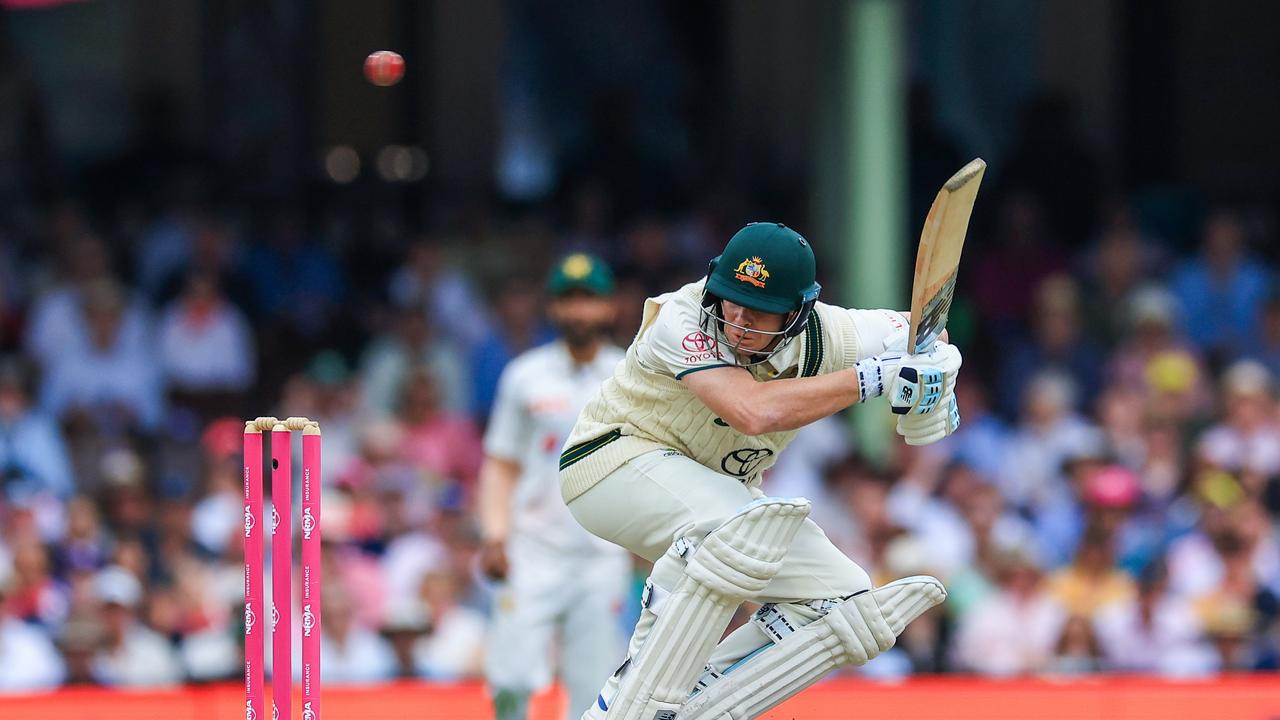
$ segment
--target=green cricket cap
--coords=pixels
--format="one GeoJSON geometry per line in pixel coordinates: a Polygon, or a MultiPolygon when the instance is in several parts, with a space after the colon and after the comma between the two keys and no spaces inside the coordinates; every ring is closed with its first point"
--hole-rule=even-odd
{"type": "Polygon", "coordinates": [[[572,253],[557,261],[549,273],[547,284],[547,292],[552,296],[560,296],[575,290],[583,290],[596,295],[610,295],[614,290],[614,276],[608,265],[597,257],[584,253],[572,253]]]}

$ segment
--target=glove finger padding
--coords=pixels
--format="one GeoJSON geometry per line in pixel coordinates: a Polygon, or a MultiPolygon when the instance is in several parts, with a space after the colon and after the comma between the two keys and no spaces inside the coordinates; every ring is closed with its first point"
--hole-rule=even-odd
{"type": "Polygon", "coordinates": [[[907,444],[915,446],[929,444],[945,438],[956,431],[960,425],[961,419],[954,394],[949,394],[944,402],[940,411],[922,415],[918,414],[900,415],[897,420],[896,432],[904,437],[907,444]]]}
{"type": "Polygon", "coordinates": [[[945,403],[946,398],[953,394],[956,375],[963,361],[956,346],[945,343],[937,343],[929,353],[910,356],[902,359],[898,372],[889,389],[891,411],[897,415],[924,415],[932,413],[945,403]]]}

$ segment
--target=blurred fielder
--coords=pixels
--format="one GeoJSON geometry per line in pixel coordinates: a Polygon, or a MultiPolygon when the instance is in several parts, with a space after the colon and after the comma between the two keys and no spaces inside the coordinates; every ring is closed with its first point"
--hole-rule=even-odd
{"type": "Polygon", "coordinates": [[[550,683],[552,646],[559,645],[561,675],[575,708],[590,704],[624,645],[619,621],[631,570],[631,554],[584,531],[570,515],[557,491],[557,456],[584,405],[623,358],[622,350],[606,342],[605,334],[615,317],[611,271],[598,259],[576,253],[557,262],[548,279],[550,316],[562,338],[517,357],[503,371],[485,442],[486,457],[480,475],[480,511],[485,543],[480,561],[487,576],[503,582],[496,596],[485,669],[498,720],[524,720],[530,693],[550,683]]]}
{"type": "Polygon", "coordinates": [[[959,423],[953,389],[962,358],[944,338],[919,355],[905,355],[908,316],[892,310],[852,310],[819,303],[813,250],[801,235],[778,223],[752,223],[735,234],[703,280],[646,301],[640,329],[619,368],[584,409],[560,457],[560,489],[572,515],[589,531],[654,562],[627,657],[582,717],[636,720],[740,719],[758,716],[837,668],[863,664],[892,646],[907,624],[946,597],[942,584],[930,576],[910,577],[873,589],[868,573],[834,547],[808,515],[808,500],[767,497],[759,488],[761,476],[802,425],[888,392],[899,432],[912,444],[930,443],[953,433],[959,423]],[[718,643],[736,608],[748,598],[764,604],[751,620],[718,643]]]}

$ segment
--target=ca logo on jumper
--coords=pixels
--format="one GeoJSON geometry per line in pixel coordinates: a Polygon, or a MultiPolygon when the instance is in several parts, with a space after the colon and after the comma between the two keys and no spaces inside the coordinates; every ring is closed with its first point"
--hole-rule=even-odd
{"type": "Polygon", "coordinates": [[[755,472],[765,460],[774,454],[773,450],[766,448],[744,448],[731,451],[722,460],[721,467],[724,472],[735,477],[747,477],[754,474],[755,472]]]}

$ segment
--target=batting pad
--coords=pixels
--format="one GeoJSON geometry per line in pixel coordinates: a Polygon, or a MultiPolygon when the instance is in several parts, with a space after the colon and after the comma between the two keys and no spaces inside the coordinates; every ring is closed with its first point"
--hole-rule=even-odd
{"type": "Polygon", "coordinates": [[[684,704],[680,712],[680,720],[745,720],[760,715],[811,685],[838,667],[863,664],[891,647],[908,624],[929,609],[945,600],[946,591],[940,581],[930,576],[913,576],[855,595],[832,608],[821,618],[798,629],[781,634],[772,629],[766,631],[777,638],[775,642],[744,658],[684,704]]]}
{"type": "Polygon", "coordinates": [[[657,618],[636,659],[620,679],[619,689],[607,711],[608,720],[673,720],[681,707],[740,603],[760,593],[778,571],[796,533],[811,510],[808,500],[763,497],[752,502],[707,535],[690,555],[688,543],[676,542],[668,552],[687,555],[684,575],[659,607],[654,608],[657,618]]]}

